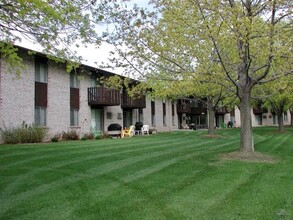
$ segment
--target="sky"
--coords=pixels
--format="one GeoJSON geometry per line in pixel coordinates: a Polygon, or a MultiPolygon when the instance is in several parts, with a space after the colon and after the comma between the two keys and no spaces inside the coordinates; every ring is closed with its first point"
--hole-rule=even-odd
{"type": "MultiPolygon", "coordinates": [[[[98,49],[95,45],[91,45],[81,46],[79,48],[73,47],[75,46],[72,47],[73,51],[76,50],[78,54],[76,55],[81,56],[82,56],[83,60],[82,64],[83,64],[97,68],[100,68],[103,62],[106,63],[108,62],[109,53],[113,48],[114,47],[106,43],[102,43],[100,47],[98,49]]],[[[42,47],[36,43],[23,38],[21,42],[16,42],[16,45],[24,47],[35,51],[42,52],[42,47]]],[[[148,4],[149,0],[132,0],[131,2],[143,7],[148,7],[148,4]]],[[[105,70],[118,74],[122,75],[123,69],[121,68],[107,68],[109,69],[105,69],[105,70]]],[[[106,27],[102,25],[101,25],[97,27],[100,28],[100,32],[101,31],[106,27]]]]}

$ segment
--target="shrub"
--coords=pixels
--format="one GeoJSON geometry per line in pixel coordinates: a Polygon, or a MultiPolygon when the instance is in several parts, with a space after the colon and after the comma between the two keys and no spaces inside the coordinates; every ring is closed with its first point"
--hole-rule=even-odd
{"type": "Polygon", "coordinates": [[[71,130],[67,132],[65,132],[63,131],[62,135],[63,139],[68,140],[79,140],[79,136],[76,130],[71,130]]]}
{"type": "Polygon", "coordinates": [[[43,127],[39,127],[34,125],[29,125],[24,122],[20,125],[21,126],[11,128],[7,128],[5,125],[3,130],[2,128],[1,131],[1,137],[4,143],[9,144],[28,143],[38,143],[42,142],[47,133],[47,129],[43,127]]]}
{"type": "Polygon", "coordinates": [[[98,140],[103,139],[103,135],[99,135],[95,136],[95,139],[98,140]]]}
{"type": "Polygon", "coordinates": [[[51,142],[58,142],[60,137],[61,136],[57,134],[55,135],[51,138],[51,142]]]}
{"type": "Polygon", "coordinates": [[[105,132],[102,136],[103,139],[111,139],[114,138],[110,135],[106,133],[105,132]]]}
{"type": "Polygon", "coordinates": [[[87,138],[88,137],[84,136],[79,140],[87,140],[87,138]]]}
{"type": "Polygon", "coordinates": [[[59,142],[57,141],[62,140],[62,134],[58,133],[56,134],[51,138],[51,142],[59,142]]]}
{"type": "Polygon", "coordinates": [[[51,142],[58,142],[58,138],[54,137],[52,137],[51,140],[51,142]]]}
{"type": "Polygon", "coordinates": [[[91,133],[85,133],[81,139],[84,140],[88,140],[86,139],[93,140],[94,139],[94,135],[91,133]]]}

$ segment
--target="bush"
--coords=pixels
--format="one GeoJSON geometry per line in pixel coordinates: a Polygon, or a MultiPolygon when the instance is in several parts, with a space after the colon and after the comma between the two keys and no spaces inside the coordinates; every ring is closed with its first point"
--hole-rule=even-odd
{"type": "Polygon", "coordinates": [[[24,122],[18,127],[14,128],[8,128],[4,126],[4,129],[1,129],[1,137],[4,143],[7,144],[30,143],[38,143],[42,142],[47,133],[47,129],[43,127],[39,127],[34,125],[29,125],[24,122]]]}
{"type": "Polygon", "coordinates": [[[93,140],[94,139],[94,135],[91,133],[85,133],[81,139],[84,140],[88,140],[86,139],[93,140]]]}
{"type": "Polygon", "coordinates": [[[110,135],[105,133],[105,134],[102,135],[102,138],[105,139],[110,139],[114,138],[110,135]]]}
{"type": "Polygon", "coordinates": [[[58,142],[58,138],[54,137],[52,137],[51,140],[51,142],[58,142]]]}
{"type": "Polygon", "coordinates": [[[87,140],[87,138],[88,137],[84,136],[79,140],[87,140]]]}
{"type": "Polygon", "coordinates": [[[98,135],[94,137],[96,138],[94,139],[99,140],[104,138],[103,135],[98,135]]]}
{"type": "Polygon", "coordinates": [[[61,136],[63,136],[59,133],[55,134],[51,139],[51,142],[57,142],[62,139],[61,136]]]}
{"type": "Polygon", "coordinates": [[[63,130],[62,137],[63,139],[68,140],[79,140],[79,136],[76,130],[69,130],[71,131],[65,132],[63,130]]]}

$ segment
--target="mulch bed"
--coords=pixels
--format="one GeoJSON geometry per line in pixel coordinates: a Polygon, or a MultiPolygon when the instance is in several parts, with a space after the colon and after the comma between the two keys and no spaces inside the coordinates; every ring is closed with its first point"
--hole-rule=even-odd
{"type": "Polygon", "coordinates": [[[277,160],[271,156],[263,154],[259,152],[248,152],[250,153],[237,151],[235,152],[233,152],[221,155],[221,159],[224,160],[233,160],[249,162],[265,163],[269,163],[273,164],[278,162],[278,160],[277,160]]]}

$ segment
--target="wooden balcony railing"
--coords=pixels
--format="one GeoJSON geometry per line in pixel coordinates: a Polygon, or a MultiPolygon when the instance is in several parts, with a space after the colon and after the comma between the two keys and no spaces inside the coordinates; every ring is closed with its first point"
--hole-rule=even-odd
{"type": "Polygon", "coordinates": [[[190,103],[178,103],[177,106],[177,113],[180,114],[184,113],[189,114],[191,113],[191,107],[190,103]]]}
{"type": "Polygon", "coordinates": [[[266,108],[260,107],[257,107],[253,108],[253,113],[256,114],[268,113],[268,110],[266,108]]]}
{"type": "Polygon", "coordinates": [[[113,106],[120,105],[121,99],[120,95],[120,91],[116,89],[112,89],[108,88],[101,86],[103,87],[92,87],[88,88],[88,104],[91,105],[109,106],[113,106]]]}
{"type": "Polygon", "coordinates": [[[143,95],[139,97],[130,97],[128,94],[124,93],[122,97],[122,106],[120,107],[125,108],[129,108],[136,109],[145,108],[146,106],[146,97],[147,96],[143,95]]]}
{"type": "Polygon", "coordinates": [[[228,108],[223,107],[221,108],[220,108],[216,110],[216,114],[225,114],[230,112],[226,109],[228,108]]]}
{"type": "Polygon", "coordinates": [[[205,107],[192,107],[191,110],[191,114],[196,115],[207,114],[207,108],[205,107]]]}

